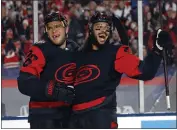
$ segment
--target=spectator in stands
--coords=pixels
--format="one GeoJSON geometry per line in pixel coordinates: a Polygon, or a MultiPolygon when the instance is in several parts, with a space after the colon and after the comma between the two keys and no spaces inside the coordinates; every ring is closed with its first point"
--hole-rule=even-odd
{"type": "MultiPolygon", "coordinates": [[[[30,34],[30,38],[24,39],[22,40],[23,42],[22,41],[23,45],[23,49],[22,47],[24,55],[26,56],[30,49],[33,43],[33,39],[32,41],[33,37],[33,33],[31,30],[30,34]]],[[[43,34],[43,33],[42,32],[42,34],[43,34]]],[[[22,36],[22,38],[23,38],[23,37],[22,36]]]]}
{"type": "Polygon", "coordinates": [[[147,32],[154,32],[154,28],[155,29],[153,25],[154,25],[152,17],[151,12],[147,12],[145,16],[144,25],[145,23],[144,31],[147,32]]]}
{"type": "Polygon", "coordinates": [[[16,13],[15,12],[13,9],[13,5],[10,1],[8,2],[3,2],[2,10],[3,12],[2,11],[2,16],[1,21],[3,30],[5,31],[10,28],[12,29],[15,34],[14,35],[16,36],[15,28],[14,23],[14,17],[16,13]]]}
{"type": "Polygon", "coordinates": [[[137,56],[138,56],[138,40],[137,39],[133,39],[131,42],[130,46],[132,50],[132,53],[137,56]]]}
{"type": "Polygon", "coordinates": [[[174,45],[177,46],[177,4],[173,2],[168,2],[165,4],[166,16],[166,22],[167,24],[166,28],[169,32],[170,30],[170,32],[174,45]]]}
{"type": "Polygon", "coordinates": [[[130,15],[131,7],[128,1],[119,1],[117,10],[115,10],[114,14],[118,17],[123,21],[126,21],[128,19],[130,19],[128,18],[132,16],[130,15]]]}
{"type": "Polygon", "coordinates": [[[39,21],[38,19],[39,25],[38,29],[39,33],[39,37],[38,35],[39,39],[40,40],[41,40],[43,36],[44,32],[44,28],[45,30],[44,25],[44,17],[42,13],[40,14],[39,15],[39,21]]]}
{"type": "MultiPolygon", "coordinates": [[[[101,3],[97,5],[96,10],[97,11],[102,12],[106,12],[106,14],[109,10],[110,12],[110,9],[108,9],[109,3],[108,5],[107,1],[105,1],[101,2],[101,3]]],[[[108,0],[108,2],[109,2],[109,1],[108,0]]]]}
{"type": "Polygon", "coordinates": [[[89,34],[88,29],[88,23],[90,19],[90,11],[88,7],[86,7],[85,6],[84,11],[80,18],[79,22],[82,29],[83,29],[84,37],[83,43],[85,43],[85,41],[86,41],[88,37],[88,32],[89,34]]]}
{"type": "Polygon", "coordinates": [[[27,19],[24,19],[22,23],[22,27],[20,31],[19,29],[20,32],[19,33],[20,37],[24,37],[25,39],[29,39],[30,37],[30,30],[29,23],[27,19]]]}
{"type": "Polygon", "coordinates": [[[92,16],[96,10],[97,6],[97,3],[95,1],[91,0],[88,4],[89,5],[87,5],[90,11],[90,15],[92,16]]]}
{"type": "Polygon", "coordinates": [[[112,34],[112,38],[110,39],[110,43],[114,45],[119,45],[121,40],[120,39],[120,38],[118,33],[115,29],[112,34]]]}
{"type": "Polygon", "coordinates": [[[72,17],[72,15],[70,11],[66,12],[64,14],[68,21],[68,39],[73,41],[80,45],[82,45],[84,41],[84,31],[81,27],[77,19],[75,18],[77,17],[72,17]]]}
{"type": "Polygon", "coordinates": [[[134,39],[138,39],[138,27],[136,22],[132,21],[129,25],[129,28],[128,33],[130,40],[130,44],[134,39]]]}
{"type": "Polygon", "coordinates": [[[83,9],[80,3],[78,2],[76,2],[74,6],[74,13],[77,19],[81,19],[80,18],[83,12],[83,9]]]}
{"type": "Polygon", "coordinates": [[[18,76],[20,64],[20,56],[19,51],[20,53],[19,49],[17,49],[14,43],[13,34],[13,33],[12,29],[8,29],[6,32],[6,39],[4,48],[3,53],[4,51],[3,58],[3,67],[5,71],[5,75],[9,77],[14,77],[16,78],[18,76]]]}

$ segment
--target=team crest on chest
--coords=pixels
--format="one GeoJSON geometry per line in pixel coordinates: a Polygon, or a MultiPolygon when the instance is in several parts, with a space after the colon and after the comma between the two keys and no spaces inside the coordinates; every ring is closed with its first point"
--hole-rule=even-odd
{"type": "Polygon", "coordinates": [[[66,64],[58,68],[55,73],[55,80],[59,82],[59,83],[72,84],[74,81],[76,68],[76,64],[74,63],[68,63],[70,64],[66,64]]]}
{"type": "Polygon", "coordinates": [[[75,80],[75,84],[73,85],[77,85],[83,83],[89,82],[97,79],[100,75],[100,68],[99,70],[98,66],[94,65],[83,65],[85,66],[81,66],[77,71],[76,77],[75,80]]]}

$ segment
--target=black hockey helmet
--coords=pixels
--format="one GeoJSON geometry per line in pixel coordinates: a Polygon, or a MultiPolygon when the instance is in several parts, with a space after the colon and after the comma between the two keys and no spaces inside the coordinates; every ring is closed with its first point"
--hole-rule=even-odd
{"type": "Polygon", "coordinates": [[[89,24],[90,31],[92,28],[94,23],[100,22],[104,22],[108,23],[111,28],[112,26],[112,16],[107,15],[106,12],[97,12],[99,11],[95,12],[95,13],[90,19],[90,23],[89,21],[90,25],[89,24]]]}
{"type": "Polygon", "coordinates": [[[62,13],[58,12],[51,12],[53,13],[49,13],[48,16],[47,14],[44,20],[45,24],[45,25],[50,22],[55,21],[62,21],[65,27],[67,26],[67,19],[66,18],[62,13]]]}

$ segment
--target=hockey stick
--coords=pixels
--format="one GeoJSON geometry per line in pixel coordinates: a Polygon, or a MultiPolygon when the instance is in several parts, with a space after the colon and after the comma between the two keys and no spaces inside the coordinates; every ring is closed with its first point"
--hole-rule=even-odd
{"type": "MultiPolygon", "coordinates": [[[[164,73],[165,83],[166,97],[166,102],[167,108],[169,111],[171,107],[170,102],[169,88],[168,77],[167,62],[166,55],[166,51],[164,47],[163,52],[163,61],[164,73]]],[[[162,1],[162,2],[161,4],[161,0],[159,0],[159,4],[158,2],[159,6],[159,13],[160,17],[159,15],[160,19],[160,25],[162,29],[163,26],[162,11],[163,5],[163,0],[162,1]]]]}

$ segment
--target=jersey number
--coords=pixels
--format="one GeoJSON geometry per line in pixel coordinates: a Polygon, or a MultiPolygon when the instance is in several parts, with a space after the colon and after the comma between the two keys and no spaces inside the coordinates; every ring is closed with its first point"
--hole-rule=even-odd
{"type": "Polygon", "coordinates": [[[27,57],[24,63],[23,64],[24,68],[25,67],[31,64],[33,60],[34,61],[38,59],[38,58],[34,53],[33,55],[32,51],[31,49],[27,55],[27,57]]]}

